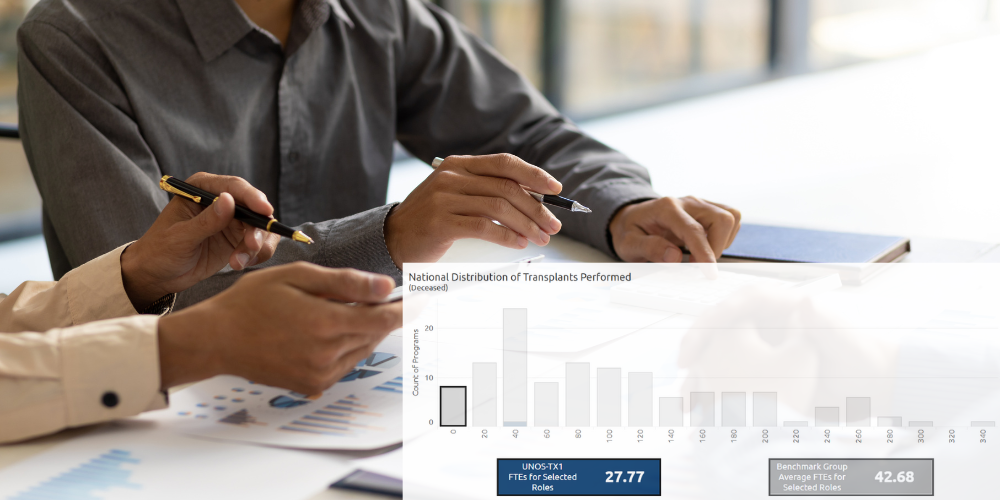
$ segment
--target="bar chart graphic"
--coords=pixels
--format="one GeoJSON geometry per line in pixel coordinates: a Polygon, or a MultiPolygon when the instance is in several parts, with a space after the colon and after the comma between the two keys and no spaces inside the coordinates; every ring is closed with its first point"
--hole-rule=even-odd
{"type": "MultiPolygon", "coordinates": [[[[814,294],[745,290],[695,315],[612,301],[612,287],[659,272],[659,264],[534,264],[498,275],[487,267],[453,263],[404,270],[404,282],[448,284],[447,292],[421,293],[419,301],[404,300],[403,391],[404,486],[434,477],[433,488],[449,487],[460,498],[493,498],[497,491],[469,495],[485,484],[497,484],[496,460],[512,457],[537,460],[572,457],[661,460],[672,483],[664,482],[663,496],[682,498],[766,498],[769,490],[763,468],[775,457],[841,457],[866,460],[934,460],[953,488],[941,498],[968,498],[948,493],[977,491],[988,481],[963,479],[951,470],[984,471],[999,465],[994,427],[1000,418],[1000,268],[900,266],[887,269],[873,283],[814,294]],[[739,471],[759,471],[761,477],[743,477],[739,471]]],[[[719,266],[718,272],[744,272],[780,278],[802,275],[794,265],[719,266]]],[[[670,292],[670,300],[716,300],[715,295],[685,298],[670,292]]]]}
{"type": "Polygon", "coordinates": [[[142,461],[133,456],[129,450],[112,449],[76,467],[43,482],[25,491],[8,498],[15,500],[45,500],[99,498],[105,493],[117,489],[136,491],[142,489],[142,485],[128,481],[135,467],[142,461]]]}
{"type": "MultiPolygon", "coordinates": [[[[779,392],[691,392],[682,395],[654,396],[654,372],[630,371],[621,367],[597,367],[588,362],[566,362],[558,369],[566,375],[559,381],[532,381],[529,375],[529,308],[503,308],[502,313],[502,362],[471,362],[471,385],[441,386],[439,424],[443,427],[462,426],[501,427],[591,427],[592,415],[596,427],[715,427],[736,428],[759,427],[861,427],[933,427],[933,420],[920,419],[904,420],[903,416],[873,414],[871,396],[849,396],[842,398],[838,406],[816,406],[807,414],[796,414],[787,419],[779,419],[779,392]],[[593,406],[591,400],[591,385],[595,388],[593,406]],[[498,408],[502,408],[502,419],[498,421],[498,408]],[[466,414],[472,414],[471,423],[466,421],[466,414]],[[532,411],[529,417],[529,393],[532,411]]],[[[950,426],[994,427],[994,420],[976,420],[965,422],[950,422],[950,426]]]]}
{"type": "MultiPolygon", "coordinates": [[[[734,313],[724,311],[708,319],[612,303],[608,298],[608,282],[510,281],[476,285],[437,296],[429,307],[406,322],[423,325],[410,340],[419,342],[420,360],[411,364],[423,396],[431,398],[425,417],[440,427],[507,428],[818,428],[822,429],[959,427],[985,429],[995,426],[997,412],[986,403],[1000,391],[996,316],[971,310],[920,307],[910,304],[898,311],[885,307],[862,319],[819,313],[766,303],[750,310],[752,322],[806,321],[792,326],[747,328],[734,313]]],[[[579,275],[641,276],[642,268],[627,265],[595,265],[579,275]]],[[[551,271],[543,265],[538,272],[547,276],[573,275],[563,266],[551,271]]],[[[877,292],[860,303],[874,305],[884,298],[877,292]]],[[[843,308],[853,314],[858,307],[843,308]]]]}

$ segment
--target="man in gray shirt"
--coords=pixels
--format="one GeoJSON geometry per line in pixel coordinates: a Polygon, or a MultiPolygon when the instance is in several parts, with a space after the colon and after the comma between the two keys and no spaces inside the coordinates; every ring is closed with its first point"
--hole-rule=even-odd
{"type": "MultiPolygon", "coordinates": [[[[690,249],[694,261],[714,261],[732,241],[739,227],[739,211],[692,197],[662,198],[652,190],[646,169],[586,135],[553,108],[522,76],[444,11],[418,0],[147,0],[126,2],[105,0],[42,0],[28,15],[18,33],[20,125],[24,147],[43,199],[44,230],[55,277],[143,234],[169,199],[156,185],[163,174],[184,178],[200,170],[243,177],[266,194],[280,220],[301,229],[320,244],[308,246],[281,241],[268,266],[301,259],[327,266],[347,266],[399,277],[403,261],[436,261],[456,239],[474,237],[521,249],[530,241],[544,246],[558,230],[627,261],[680,261],[682,245],[690,249]],[[449,155],[445,163],[400,204],[384,204],[395,139],[421,160],[449,155]],[[560,221],[530,198],[519,185],[544,193],[561,193],[593,209],[593,214],[560,213],[560,221]]],[[[236,271],[222,273],[179,296],[178,307],[191,304],[221,291],[255,260],[244,259],[236,271]]]]}

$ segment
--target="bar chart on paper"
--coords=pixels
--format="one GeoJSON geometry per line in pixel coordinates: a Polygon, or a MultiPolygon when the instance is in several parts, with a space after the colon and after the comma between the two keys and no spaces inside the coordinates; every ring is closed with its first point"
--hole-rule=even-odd
{"type": "Polygon", "coordinates": [[[301,448],[326,449],[374,449],[394,444],[400,440],[400,412],[403,380],[400,374],[400,339],[396,336],[389,336],[332,387],[321,394],[306,395],[233,376],[219,376],[200,382],[171,395],[171,408],[145,414],[142,418],[156,420],[179,432],[225,440],[301,448]]]}
{"type": "Polygon", "coordinates": [[[128,481],[134,469],[141,461],[132,455],[132,451],[112,449],[81,464],[10,497],[13,500],[48,500],[90,498],[98,498],[106,493],[114,491],[137,491],[142,489],[142,485],[128,481]]]}
{"type": "MultiPolygon", "coordinates": [[[[634,277],[644,272],[640,265],[534,265],[516,279],[481,282],[432,296],[419,312],[406,311],[404,350],[408,358],[404,403],[404,434],[414,440],[405,453],[424,477],[445,473],[446,465],[435,471],[427,457],[460,450],[466,465],[478,455],[484,465],[503,457],[646,457],[692,463],[730,460],[739,464],[781,456],[842,456],[862,459],[986,457],[982,463],[998,465],[995,426],[1000,417],[1000,372],[996,317],[975,307],[973,299],[963,308],[909,306],[896,310],[883,305],[877,291],[864,296],[860,287],[829,299],[830,309],[821,314],[794,301],[769,303],[755,296],[706,318],[649,310],[610,301],[609,288],[620,281],[585,280],[584,276],[634,277]],[[872,305],[872,314],[857,303],[872,305]]],[[[452,278],[479,271],[452,264],[425,273],[452,278]]],[[[469,487],[488,478],[469,476],[469,487]]]]}

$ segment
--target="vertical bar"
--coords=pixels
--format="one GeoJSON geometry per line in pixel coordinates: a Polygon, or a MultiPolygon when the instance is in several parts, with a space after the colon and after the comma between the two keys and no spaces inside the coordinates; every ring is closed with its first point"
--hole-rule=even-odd
{"type": "Polygon", "coordinates": [[[846,420],[848,427],[871,427],[871,398],[867,397],[847,397],[846,420]]]}
{"type": "Polygon", "coordinates": [[[705,8],[704,4],[705,0],[689,0],[689,42],[690,46],[689,57],[689,73],[696,74],[701,72],[703,68],[704,52],[704,38],[705,8]]]}
{"type": "Polygon", "coordinates": [[[839,407],[817,407],[815,411],[815,426],[824,428],[833,427],[839,427],[839,407]]]}
{"type": "Polygon", "coordinates": [[[809,0],[771,0],[771,8],[769,40],[769,61],[772,74],[783,76],[803,73],[809,70],[809,56],[811,21],[811,6],[809,0]]]}
{"type": "Polygon", "coordinates": [[[559,391],[557,382],[536,382],[534,386],[534,413],[535,417],[534,426],[539,427],[555,427],[559,426],[559,418],[558,414],[559,402],[559,391]]]}
{"type": "Polygon", "coordinates": [[[503,347],[504,351],[503,360],[503,423],[504,427],[515,426],[527,426],[527,308],[504,308],[503,313],[503,347]]]}
{"type": "Polygon", "coordinates": [[[661,397],[659,400],[659,421],[660,427],[683,427],[683,397],[661,397]]]}
{"type": "Polygon", "coordinates": [[[691,410],[691,418],[690,422],[692,427],[715,427],[715,392],[693,392],[690,394],[691,410]]]}
{"type": "Polygon", "coordinates": [[[590,427],[590,363],[566,363],[566,426],[573,427],[590,427]]]}
{"type": "Polygon", "coordinates": [[[909,427],[933,427],[933,421],[910,421],[909,423],[909,427]]]}
{"type": "Polygon", "coordinates": [[[756,391],[753,395],[753,427],[777,427],[777,392],[757,393],[756,391]]]}
{"type": "Polygon", "coordinates": [[[440,386],[440,406],[439,425],[442,427],[465,427],[467,421],[466,386],[440,386]]]}
{"type": "Polygon", "coordinates": [[[779,13],[781,0],[768,0],[769,7],[768,26],[768,52],[767,56],[769,69],[773,72],[778,69],[779,63],[778,46],[780,42],[780,38],[778,34],[780,24],[779,13]]]}
{"type": "Polygon", "coordinates": [[[722,392],[722,427],[746,427],[746,392],[722,392]]]}
{"type": "Polygon", "coordinates": [[[541,72],[542,76],[542,92],[554,107],[562,111],[565,105],[564,101],[566,90],[566,30],[565,32],[567,10],[564,0],[542,0],[542,48],[541,72]]]}
{"type": "Polygon", "coordinates": [[[597,425],[601,427],[621,427],[621,368],[597,368],[597,425]]]}
{"type": "Polygon", "coordinates": [[[972,421],[971,424],[972,427],[995,427],[995,421],[972,421]]]}
{"type": "Polygon", "coordinates": [[[877,427],[902,427],[902,417],[877,417],[877,427]]]}
{"type": "Polygon", "coordinates": [[[497,423],[497,363],[493,362],[472,363],[473,370],[472,406],[473,425],[483,427],[495,427],[497,423]]]}
{"type": "Polygon", "coordinates": [[[628,375],[628,423],[629,427],[651,427],[653,424],[653,372],[630,372],[628,375]]]}

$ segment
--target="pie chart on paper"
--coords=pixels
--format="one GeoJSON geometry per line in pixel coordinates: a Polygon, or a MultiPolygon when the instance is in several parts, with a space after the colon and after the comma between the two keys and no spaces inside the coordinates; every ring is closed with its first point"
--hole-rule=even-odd
{"type": "Polygon", "coordinates": [[[398,356],[392,354],[381,352],[374,352],[368,357],[357,364],[355,369],[343,377],[340,381],[342,383],[371,377],[379,374],[390,368],[399,364],[400,360],[398,356]]]}

